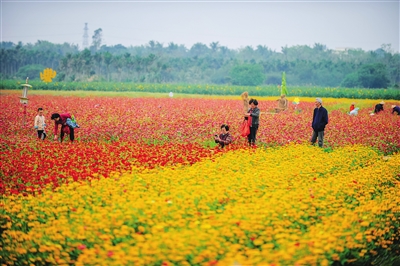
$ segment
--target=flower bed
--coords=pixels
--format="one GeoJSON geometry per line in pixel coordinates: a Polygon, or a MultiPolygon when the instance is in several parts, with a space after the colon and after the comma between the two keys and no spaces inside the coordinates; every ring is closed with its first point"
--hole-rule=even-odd
{"type": "Polygon", "coordinates": [[[6,197],[0,212],[3,231],[1,257],[8,262],[91,265],[226,265],[328,265],[336,261],[341,263],[366,260],[389,249],[394,242],[399,241],[400,216],[399,192],[400,156],[396,154],[386,161],[373,149],[357,145],[339,148],[328,154],[319,148],[302,145],[290,145],[282,148],[249,150],[240,149],[221,154],[211,159],[206,159],[191,166],[169,167],[144,171],[133,169],[131,173],[119,174],[89,182],[76,182],[43,192],[41,195],[24,197],[17,195],[6,197]]]}
{"type": "MultiPolygon", "coordinates": [[[[1,95],[2,115],[0,122],[1,151],[0,156],[0,262],[7,265],[33,264],[164,265],[319,265],[354,263],[371,263],[384,256],[390,265],[399,253],[400,203],[399,164],[400,134],[396,134],[400,125],[400,119],[387,111],[371,117],[367,108],[362,108],[357,117],[351,117],[341,108],[343,101],[328,99],[324,105],[329,111],[329,123],[326,130],[325,149],[307,145],[311,135],[312,99],[302,99],[296,110],[292,104],[287,112],[276,114],[267,113],[276,105],[275,101],[260,99],[261,117],[257,148],[249,149],[238,131],[242,118],[240,100],[226,99],[87,97],[30,95],[27,126],[22,126],[22,108],[15,93],[1,95]],[[51,112],[72,112],[81,126],[76,132],[75,144],[53,142],[51,112]],[[216,148],[212,138],[222,123],[229,123],[235,142],[223,149],[216,148]],[[44,107],[48,128],[48,140],[39,141],[33,128],[36,107],[44,107]]],[[[369,106],[371,101],[359,101],[360,105],[369,106]]]]}

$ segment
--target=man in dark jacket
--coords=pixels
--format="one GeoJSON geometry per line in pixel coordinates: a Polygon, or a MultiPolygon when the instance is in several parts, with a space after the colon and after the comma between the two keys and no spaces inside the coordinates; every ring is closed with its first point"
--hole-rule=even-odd
{"type": "Polygon", "coordinates": [[[245,117],[248,117],[248,121],[250,128],[250,134],[248,135],[248,139],[249,145],[255,145],[257,130],[258,132],[259,122],[260,110],[258,107],[258,101],[255,99],[250,99],[249,104],[251,108],[249,109],[247,114],[245,114],[245,117]]]}
{"type": "Polygon", "coordinates": [[[313,113],[313,118],[312,122],[313,134],[311,140],[311,144],[314,145],[318,137],[318,143],[319,147],[322,147],[323,145],[324,131],[325,127],[328,123],[328,113],[326,109],[322,106],[322,99],[317,97],[315,103],[316,107],[313,113]]]}

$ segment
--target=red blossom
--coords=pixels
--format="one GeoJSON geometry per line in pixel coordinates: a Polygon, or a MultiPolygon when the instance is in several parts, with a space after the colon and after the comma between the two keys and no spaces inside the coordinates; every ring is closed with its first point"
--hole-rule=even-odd
{"type": "MultiPolygon", "coordinates": [[[[24,195],[41,193],[44,187],[49,186],[55,188],[63,184],[93,179],[93,174],[97,174],[97,178],[109,176],[112,171],[120,172],[130,170],[133,165],[143,168],[155,168],[161,166],[173,166],[179,164],[193,164],[205,158],[212,158],[216,154],[226,152],[232,149],[243,148],[246,143],[245,139],[239,136],[238,130],[240,123],[237,119],[237,100],[205,99],[186,99],[184,103],[180,99],[156,98],[93,97],[89,98],[75,97],[64,97],[45,95],[31,95],[26,117],[33,119],[37,112],[33,106],[42,106],[45,110],[48,138],[44,141],[39,141],[35,132],[29,124],[21,129],[21,115],[23,110],[14,92],[2,95],[3,108],[11,111],[2,114],[3,121],[8,121],[7,126],[0,126],[2,152],[0,156],[0,171],[4,176],[0,181],[0,194],[20,194],[24,195]],[[50,118],[50,113],[55,112],[72,112],[82,127],[76,130],[76,142],[72,146],[67,139],[62,144],[51,141],[53,124],[50,118]],[[229,123],[235,142],[223,149],[214,149],[204,146],[205,142],[210,141],[210,134],[217,129],[221,121],[229,123]],[[143,116],[135,115],[143,112],[142,105],[154,105],[161,106],[164,112],[160,115],[159,110],[147,110],[143,116]],[[193,111],[184,116],[180,115],[183,107],[193,111]],[[221,104],[225,106],[226,112],[218,112],[221,104]]],[[[400,148],[400,134],[386,134],[399,125],[397,117],[385,112],[371,118],[367,109],[362,109],[357,117],[351,117],[340,111],[330,111],[330,122],[325,130],[336,147],[354,143],[375,147],[384,152],[389,152],[400,148]]],[[[289,136],[292,143],[301,143],[310,138],[310,114],[314,108],[313,103],[303,102],[302,107],[303,112],[295,114],[293,110],[280,114],[280,119],[263,119],[256,138],[263,142],[286,146],[289,136]]],[[[260,101],[259,106],[261,110],[273,109],[276,103],[272,101],[260,101]]]]}

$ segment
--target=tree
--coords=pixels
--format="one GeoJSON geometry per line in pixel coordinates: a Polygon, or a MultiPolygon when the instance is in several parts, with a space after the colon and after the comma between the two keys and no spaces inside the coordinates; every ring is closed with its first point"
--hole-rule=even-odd
{"type": "Polygon", "coordinates": [[[92,37],[92,44],[90,48],[92,52],[98,51],[100,47],[102,42],[102,29],[100,28],[94,31],[94,35],[92,37]]]}
{"type": "Polygon", "coordinates": [[[16,75],[19,79],[26,79],[26,77],[30,77],[28,78],[32,80],[36,79],[39,79],[41,71],[45,68],[43,65],[27,65],[20,68],[19,69],[16,75]]]}
{"type": "MultiPolygon", "coordinates": [[[[359,50],[334,51],[327,49],[325,45],[318,43],[310,46],[300,45],[282,47],[282,51],[275,51],[259,44],[254,50],[250,45],[236,50],[231,50],[215,41],[207,45],[196,43],[189,51],[185,46],[174,43],[170,43],[165,47],[157,41],[152,41],[144,45],[125,47],[120,44],[109,46],[102,44],[102,31],[98,28],[93,36],[93,44],[89,50],[79,50],[77,45],[65,44],[56,44],[40,40],[33,44],[3,42],[0,51],[0,75],[1,79],[17,78],[16,74],[20,68],[29,65],[39,64],[53,69],[58,72],[56,80],[88,80],[108,80],[189,83],[216,83],[220,84],[243,83],[243,80],[232,80],[230,76],[234,66],[246,64],[262,66],[266,84],[281,84],[282,72],[290,79],[290,83],[298,85],[337,86],[341,83],[347,87],[384,87],[389,78],[389,85],[400,85],[400,54],[393,52],[389,45],[385,45],[374,51],[366,52],[359,50]],[[381,64],[385,66],[383,70],[375,64],[381,64]],[[365,66],[373,64],[373,68],[365,66]],[[354,74],[346,77],[350,73],[354,74]]],[[[245,81],[246,85],[254,83],[245,81]]]]}
{"type": "Polygon", "coordinates": [[[319,43],[315,43],[313,47],[314,50],[320,52],[322,52],[326,50],[327,48],[325,47],[327,46],[319,43]]]}
{"type": "Polygon", "coordinates": [[[371,64],[363,65],[358,71],[354,73],[348,74],[342,82],[341,85],[345,87],[353,87],[376,88],[387,88],[390,82],[387,76],[386,66],[382,64],[378,63],[379,64],[371,64]]]}
{"type": "Polygon", "coordinates": [[[89,76],[90,70],[91,72],[92,62],[92,57],[90,52],[86,47],[80,54],[80,59],[82,62],[83,73],[84,75],[89,76]]]}
{"type": "Polygon", "coordinates": [[[103,55],[103,62],[105,63],[107,72],[106,74],[107,78],[107,81],[110,81],[110,66],[112,62],[113,57],[111,53],[107,52],[106,51],[103,55]]]}
{"type": "Polygon", "coordinates": [[[219,48],[219,42],[212,42],[210,45],[210,47],[213,52],[213,53],[217,52],[217,51],[219,48]]]}
{"type": "Polygon", "coordinates": [[[195,57],[198,56],[204,56],[208,53],[210,49],[204,44],[200,43],[196,43],[191,47],[190,52],[190,54],[195,57]]]}
{"type": "Polygon", "coordinates": [[[241,64],[243,65],[238,65],[233,67],[231,70],[230,75],[232,83],[232,84],[236,85],[249,86],[256,86],[262,84],[264,81],[265,77],[263,73],[263,68],[262,66],[257,64],[253,65],[249,64],[241,64]]]}
{"type": "Polygon", "coordinates": [[[343,87],[352,88],[361,87],[357,73],[350,73],[352,74],[348,74],[341,83],[340,86],[343,87]]]}
{"type": "Polygon", "coordinates": [[[386,66],[382,64],[378,63],[379,64],[370,64],[364,65],[359,69],[358,73],[358,77],[359,81],[364,88],[386,88],[389,84],[389,80],[387,76],[386,66]]]}

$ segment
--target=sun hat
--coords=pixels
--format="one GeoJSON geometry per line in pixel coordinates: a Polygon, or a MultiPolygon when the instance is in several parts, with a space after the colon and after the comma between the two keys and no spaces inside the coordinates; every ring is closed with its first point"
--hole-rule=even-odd
{"type": "Polygon", "coordinates": [[[322,99],[320,98],[316,98],[316,101],[320,103],[321,105],[322,103],[322,99]]]}
{"type": "Polygon", "coordinates": [[[381,101],[380,104],[382,104],[382,105],[386,103],[383,101],[381,101]]]}

